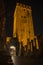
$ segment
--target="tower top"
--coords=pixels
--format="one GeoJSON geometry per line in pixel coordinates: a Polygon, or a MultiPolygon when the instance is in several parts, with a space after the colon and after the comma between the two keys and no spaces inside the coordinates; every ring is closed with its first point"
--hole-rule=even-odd
{"type": "Polygon", "coordinates": [[[16,3],[16,6],[20,6],[21,7],[26,8],[29,9],[27,8],[31,9],[31,6],[24,4],[20,3],[16,3]]]}

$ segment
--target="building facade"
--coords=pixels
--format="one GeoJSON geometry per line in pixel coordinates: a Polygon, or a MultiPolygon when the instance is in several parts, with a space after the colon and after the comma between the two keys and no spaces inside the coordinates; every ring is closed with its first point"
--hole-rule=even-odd
{"type": "MultiPolygon", "coordinates": [[[[36,48],[39,49],[38,44],[37,36],[35,36],[34,31],[33,21],[32,16],[32,11],[31,6],[25,5],[26,4],[17,3],[16,6],[14,13],[14,17],[13,30],[13,35],[14,39],[16,37],[18,37],[18,41],[23,43],[23,46],[27,45],[27,43],[30,45],[29,42],[31,42],[31,44],[33,39],[33,45],[34,47],[35,45],[34,41],[35,43],[34,39],[36,39],[36,48]]],[[[32,45],[31,47],[32,48],[32,45]]],[[[30,46],[29,46],[29,47],[30,47],[30,46]]],[[[32,50],[32,49],[31,49],[31,50],[32,50]]]]}

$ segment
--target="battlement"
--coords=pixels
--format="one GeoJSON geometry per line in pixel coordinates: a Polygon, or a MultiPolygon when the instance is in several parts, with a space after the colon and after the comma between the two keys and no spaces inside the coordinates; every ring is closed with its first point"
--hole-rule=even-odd
{"type": "Polygon", "coordinates": [[[19,6],[24,8],[31,9],[31,6],[20,3],[16,3],[16,6],[19,6]]]}

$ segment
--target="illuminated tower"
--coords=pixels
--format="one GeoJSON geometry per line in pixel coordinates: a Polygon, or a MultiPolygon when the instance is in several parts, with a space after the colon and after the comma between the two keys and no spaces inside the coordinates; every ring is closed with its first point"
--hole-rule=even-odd
{"type": "MultiPolygon", "coordinates": [[[[14,20],[13,33],[13,37],[19,36],[18,37],[19,42],[23,42],[23,45],[27,45],[27,39],[31,40],[30,41],[30,43],[32,39],[33,41],[35,37],[37,39],[35,35],[34,34],[34,30],[32,17],[32,11],[31,6],[26,5],[18,3],[17,3],[14,14],[14,20]]],[[[36,43],[36,45],[37,45],[37,44],[36,43]]],[[[37,47],[38,49],[38,46],[37,47]]]]}

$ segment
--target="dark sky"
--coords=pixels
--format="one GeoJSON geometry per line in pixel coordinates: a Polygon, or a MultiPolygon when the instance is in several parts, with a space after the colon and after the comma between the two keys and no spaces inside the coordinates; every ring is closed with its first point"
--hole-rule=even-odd
{"type": "Polygon", "coordinates": [[[7,19],[6,22],[7,20],[6,26],[6,30],[7,36],[12,36],[13,26],[13,22],[12,24],[13,20],[13,14],[15,9],[16,3],[16,2],[20,2],[26,4],[31,5],[32,9],[33,20],[34,24],[35,33],[36,35],[43,34],[43,2],[41,1],[34,1],[30,0],[32,1],[26,0],[16,0],[18,1],[14,0],[4,0],[6,9],[6,15],[7,19]]]}
{"type": "Polygon", "coordinates": [[[41,1],[34,2],[33,0],[33,17],[34,21],[35,33],[36,35],[43,34],[43,2],[41,1]]]}

